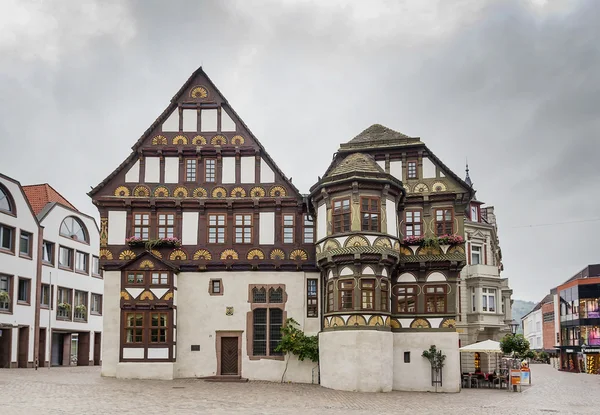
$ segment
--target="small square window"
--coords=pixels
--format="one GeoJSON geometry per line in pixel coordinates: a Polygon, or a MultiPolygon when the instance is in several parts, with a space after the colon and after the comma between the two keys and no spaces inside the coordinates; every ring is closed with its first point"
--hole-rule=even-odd
{"type": "Polygon", "coordinates": [[[404,352],[404,363],[410,363],[410,352],[404,352]]]}
{"type": "Polygon", "coordinates": [[[209,290],[209,294],[214,295],[222,295],[223,293],[222,279],[211,279],[210,281],[209,290]]]}

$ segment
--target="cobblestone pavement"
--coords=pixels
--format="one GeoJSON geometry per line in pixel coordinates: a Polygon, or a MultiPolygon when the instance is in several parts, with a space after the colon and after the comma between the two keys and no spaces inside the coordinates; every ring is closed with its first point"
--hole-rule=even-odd
{"type": "Polygon", "coordinates": [[[409,413],[414,414],[478,414],[599,414],[600,408],[596,398],[600,395],[600,376],[559,372],[547,365],[532,365],[532,386],[524,389],[524,393],[509,393],[505,390],[465,389],[459,394],[393,392],[389,393],[355,393],[334,391],[315,385],[283,384],[263,382],[233,383],[213,383],[192,379],[177,380],[172,382],[160,381],[119,380],[110,378],[102,378],[98,367],[84,367],[41,369],[37,371],[30,369],[0,370],[0,415],[57,414],[145,414],[296,414],[300,413],[365,414],[409,413]]]}

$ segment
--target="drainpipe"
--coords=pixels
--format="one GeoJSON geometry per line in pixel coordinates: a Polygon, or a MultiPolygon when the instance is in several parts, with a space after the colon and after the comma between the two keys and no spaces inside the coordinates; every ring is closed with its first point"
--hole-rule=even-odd
{"type": "Polygon", "coordinates": [[[41,297],[42,275],[43,239],[43,233],[44,227],[38,224],[38,240],[36,266],[36,286],[34,328],[34,354],[33,358],[35,370],[37,370],[39,365],[39,346],[40,340],[39,336],[40,322],[40,307],[41,297]]]}

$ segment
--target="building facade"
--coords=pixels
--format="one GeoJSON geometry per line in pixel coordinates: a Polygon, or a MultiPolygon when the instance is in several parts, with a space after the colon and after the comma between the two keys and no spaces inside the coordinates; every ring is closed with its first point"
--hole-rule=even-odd
{"type": "Polygon", "coordinates": [[[589,265],[566,282],[556,288],[557,300],[559,305],[560,341],[560,369],[565,371],[582,372],[593,374],[600,374],[600,264],[589,265]]]}
{"type": "Polygon", "coordinates": [[[0,253],[8,256],[0,262],[0,327],[2,334],[0,340],[0,367],[21,367],[100,364],[100,340],[102,325],[101,317],[103,284],[99,267],[98,249],[99,231],[93,218],[79,212],[48,184],[24,186],[5,176],[0,176],[0,226],[3,244],[0,253]]]}
{"type": "Polygon", "coordinates": [[[447,355],[443,381],[438,390],[459,391],[460,383],[457,323],[459,274],[465,264],[464,215],[474,194],[473,189],[441,162],[418,137],[410,137],[376,124],[341,146],[323,177],[304,196],[293,186],[201,68],[178,91],[166,109],[135,144],[129,157],[89,193],[101,216],[100,261],[104,270],[105,292],[102,374],[125,378],[229,377],[318,383],[331,388],[357,391],[434,390],[429,362],[420,355],[434,343],[447,355]],[[318,364],[286,357],[276,350],[281,335],[279,330],[288,318],[294,318],[306,334],[319,334],[320,358],[318,364]]]}
{"type": "Polygon", "coordinates": [[[39,272],[38,267],[39,240],[42,230],[19,182],[0,173],[0,368],[33,367],[35,362],[38,326],[39,321],[37,305],[38,284],[37,284],[39,272]]]}
{"type": "Polygon", "coordinates": [[[540,302],[528,313],[522,317],[522,321],[523,335],[529,342],[531,350],[538,351],[543,350],[543,323],[542,302],[540,302]]]}

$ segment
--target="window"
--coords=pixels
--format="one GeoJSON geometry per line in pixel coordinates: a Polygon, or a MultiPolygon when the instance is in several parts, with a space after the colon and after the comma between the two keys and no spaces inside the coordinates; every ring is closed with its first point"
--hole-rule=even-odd
{"type": "Polygon", "coordinates": [[[96,256],[92,256],[92,275],[94,275],[99,276],[100,274],[99,262],[99,258],[96,256]]]}
{"type": "Polygon", "coordinates": [[[46,284],[42,284],[41,289],[40,303],[41,307],[46,308],[50,308],[52,305],[52,294],[50,285],[46,284]]]}
{"type": "Polygon", "coordinates": [[[380,210],[379,206],[380,200],[377,198],[361,198],[361,229],[364,231],[370,231],[379,232],[379,214],[380,210]]]}
{"type": "Polygon", "coordinates": [[[353,297],[354,279],[349,281],[339,281],[340,301],[340,310],[349,310],[353,309],[354,305],[353,301],[353,297]]]}
{"type": "Polygon", "coordinates": [[[224,214],[208,214],[208,221],[209,225],[208,230],[208,243],[225,243],[225,229],[226,220],[224,214]]]}
{"type": "Polygon", "coordinates": [[[91,314],[98,315],[102,315],[102,295],[98,294],[92,294],[91,297],[90,308],[91,314]]]}
{"type": "Polygon", "coordinates": [[[59,287],[57,290],[57,318],[62,319],[66,319],[71,320],[71,308],[72,302],[71,300],[72,290],[70,289],[59,287]]]}
{"type": "Polygon", "coordinates": [[[405,211],[405,218],[406,234],[405,236],[409,237],[411,236],[418,237],[422,236],[422,220],[421,211],[405,211]]]}
{"type": "Polygon", "coordinates": [[[252,313],[252,357],[282,356],[282,353],[275,350],[281,341],[282,336],[281,331],[283,319],[284,287],[278,286],[256,286],[251,289],[252,313]]]}
{"type": "Polygon", "coordinates": [[[435,209],[435,215],[436,235],[439,236],[449,234],[453,234],[453,217],[452,219],[453,214],[451,209],[435,209]]]}
{"type": "Polygon", "coordinates": [[[404,363],[410,363],[410,352],[404,352],[404,363]]]}
{"type": "Polygon", "coordinates": [[[166,272],[152,272],[151,284],[154,285],[167,285],[169,284],[168,279],[168,273],[166,272]]]}
{"type": "Polygon", "coordinates": [[[414,286],[401,286],[397,288],[397,298],[398,304],[397,313],[416,313],[417,295],[418,287],[414,286]]]}
{"type": "Polygon", "coordinates": [[[20,235],[19,252],[21,256],[29,257],[33,256],[31,255],[32,249],[32,236],[31,234],[27,232],[21,231],[20,235]]]}
{"type": "Polygon", "coordinates": [[[317,279],[307,279],[307,317],[318,317],[318,304],[317,285],[318,287],[317,279]]]}
{"type": "Polygon", "coordinates": [[[20,303],[30,304],[31,281],[30,279],[20,278],[18,280],[18,291],[17,302],[20,303]]]}
{"type": "Polygon", "coordinates": [[[197,171],[196,163],[197,163],[195,159],[187,159],[186,162],[186,181],[189,182],[195,182],[196,180],[196,169],[197,171]]]}
{"type": "Polygon", "coordinates": [[[481,246],[473,245],[471,245],[471,265],[477,265],[481,263],[481,246]]]}
{"type": "Polygon", "coordinates": [[[333,282],[328,283],[327,294],[328,301],[327,306],[327,311],[330,312],[334,311],[334,287],[333,282]]]}
{"type": "Polygon", "coordinates": [[[167,343],[167,313],[150,313],[151,318],[150,339],[151,343],[167,343]]]}
{"type": "Polygon", "coordinates": [[[1,186],[0,188],[0,211],[8,212],[12,213],[12,205],[7,191],[5,191],[1,186]]]}
{"type": "Polygon", "coordinates": [[[88,234],[86,229],[82,222],[78,219],[72,216],[65,218],[60,227],[60,235],[69,238],[79,241],[85,242],[89,242],[88,238],[88,234]]]}
{"type": "Polygon", "coordinates": [[[138,285],[143,285],[145,282],[145,276],[143,272],[129,272],[127,275],[127,284],[138,285]]]}
{"type": "Polygon", "coordinates": [[[14,229],[10,227],[4,225],[0,225],[0,249],[1,249],[13,252],[14,234],[14,229]]]}
{"type": "Polygon", "coordinates": [[[482,288],[482,308],[484,312],[496,312],[496,289],[488,288],[482,288]]]}
{"type": "Polygon", "coordinates": [[[478,210],[476,206],[471,206],[470,215],[471,217],[471,221],[476,222],[478,222],[478,210]]]}
{"type": "Polygon", "coordinates": [[[214,159],[206,159],[205,162],[205,182],[215,182],[216,180],[216,160],[214,159]]]}
{"type": "Polygon", "coordinates": [[[446,313],[446,286],[425,286],[425,293],[426,313],[446,313]]]}
{"type": "Polygon", "coordinates": [[[73,269],[73,249],[68,248],[61,246],[59,248],[59,266],[65,268],[69,269],[73,269]]]}
{"type": "Polygon", "coordinates": [[[133,236],[140,239],[145,240],[149,240],[149,233],[150,225],[149,214],[145,213],[137,213],[133,215],[134,224],[133,231],[133,236]]]}
{"type": "Polygon", "coordinates": [[[75,293],[74,310],[74,320],[87,321],[87,292],[77,291],[76,289],[75,293]]]}
{"type": "Polygon", "coordinates": [[[214,295],[222,295],[223,293],[222,280],[220,279],[211,279],[209,283],[209,294],[214,295]]]}
{"type": "Polygon", "coordinates": [[[294,243],[294,215],[284,214],[283,217],[283,243],[288,244],[294,243]]]}
{"type": "Polygon", "coordinates": [[[158,224],[157,228],[158,238],[174,238],[174,222],[175,214],[158,214],[158,224]]]}
{"type": "Polygon", "coordinates": [[[335,233],[346,232],[350,231],[351,210],[350,209],[350,198],[337,200],[333,202],[333,232],[335,233]]]}
{"type": "Polygon", "coordinates": [[[0,297],[0,311],[9,312],[12,310],[12,291],[11,287],[12,277],[5,275],[0,275],[0,292],[4,292],[9,295],[6,297],[0,297]]]}
{"type": "Polygon", "coordinates": [[[375,284],[375,280],[368,279],[370,280],[360,280],[361,292],[361,308],[365,310],[374,310],[374,300],[375,284]]]}
{"type": "Polygon", "coordinates": [[[235,217],[235,242],[241,244],[248,244],[252,242],[252,214],[236,214],[235,217]]]}
{"type": "Polygon", "coordinates": [[[86,273],[88,273],[88,265],[89,255],[86,253],[78,251],[76,251],[75,256],[75,267],[76,271],[86,273]]]}
{"type": "Polygon", "coordinates": [[[43,252],[42,261],[47,264],[54,265],[54,254],[55,244],[51,242],[45,241],[43,241],[43,252]]]}
{"type": "Polygon", "coordinates": [[[125,320],[126,318],[126,336],[125,343],[143,343],[143,335],[144,317],[143,313],[126,313],[125,320]]]}
{"type": "Polygon", "coordinates": [[[417,169],[417,161],[408,161],[407,178],[410,179],[414,179],[418,178],[417,169]]]}
{"type": "Polygon", "coordinates": [[[476,312],[476,299],[475,288],[471,288],[471,293],[472,299],[471,297],[472,303],[472,311],[475,312],[476,312]]]}
{"type": "Polygon", "coordinates": [[[314,222],[311,217],[310,215],[306,214],[304,216],[304,229],[303,242],[306,244],[310,244],[314,243],[314,222]]]}
{"type": "Polygon", "coordinates": [[[389,294],[389,286],[387,281],[382,280],[380,283],[380,306],[382,311],[388,311],[389,297],[388,292],[389,294]]]}

